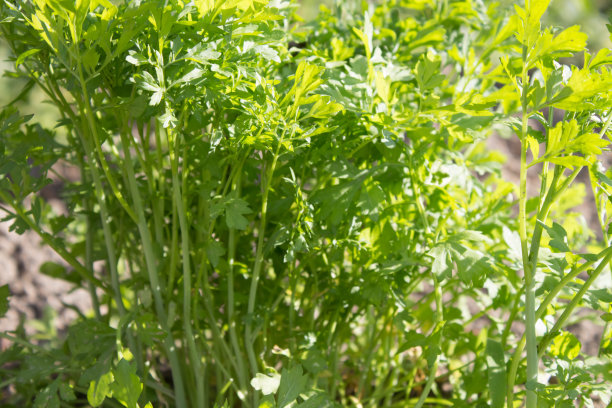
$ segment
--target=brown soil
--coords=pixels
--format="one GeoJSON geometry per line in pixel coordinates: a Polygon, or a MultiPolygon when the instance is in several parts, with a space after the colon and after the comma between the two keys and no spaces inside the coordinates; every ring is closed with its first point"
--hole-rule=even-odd
{"type": "MultiPolygon", "coordinates": [[[[8,284],[11,294],[9,301],[9,310],[5,316],[0,319],[0,332],[15,330],[23,318],[27,334],[35,333],[36,320],[45,320],[57,314],[54,324],[55,329],[61,331],[66,328],[70,321],[77,317],[77,313],[65,305],[74,305],[83,311],[91,310],[91,305],[88,293],[83,290],[72,291],[69,283],[39,273],[40,266],[47,261],[61,263],[61,259],[49,248],[42,245],[39,237],[33,232],[29,231],[21,235],[9,231],[10,222],[0,222],[0,286],[8,284]]],[[[2,341],[2,350],[6,345],[6,341],[2,341]]]]}

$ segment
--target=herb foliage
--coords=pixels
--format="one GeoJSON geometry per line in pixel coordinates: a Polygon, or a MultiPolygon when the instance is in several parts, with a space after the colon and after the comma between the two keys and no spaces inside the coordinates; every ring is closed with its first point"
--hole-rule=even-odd
{"type": "MultiPolygon", "coordinates": [[[[44,265],[41,272],[88,290],[95,307],[73,323],[65,337],[40,346],[21,331],[0,334],[13,344],[0,355],[0,384],[17,390],[6,398],[6,404],[42,406],[208,407],[457,406],[592,406],[593,395],[609,402],[611,336],[609,217],[612,172],[603,167],[601,156],[608,150],[612,95],[611,50],[588,53],[580,27],[542,28],[540,20],[550,1],[533,0],[507,11],[494,2],[434,1],[342,2],[329,9],[323,6],[314,22],[296,25],[295,4],[279,0],[192,1],[8,0],[1,5],[0,29],[13,54],[14,77],[27,79],[24,89],[0,114],[0,201],[14,232],[34,230],[66,263],[44,265]],[[495,132],[518,138],[521,145],[519,185],[501,178],[502,155],[487,149],[485,142],[495,132]],[[33,86],[43,91],[61,116],[54,129],[47,129],[15,108],[33,86]],[[566,329],[579,309],[590,310],[603,333],[598,356],[583,355],[578,338],[566,329]],[[569,209],[584,186],[575,180],[586,167],[602,230],[595,236],[569,209]],[[59,162],[79,170],[79,180],[63,180],[68,214],[58,214],[37,193],[55,177],[59,162]],[[528,174],[539,174],[540,188],[532,198],[527,196],[528,174]],[[558,61],[580,52],[585,56],[581,67],[565,65],[558,61]],[[513,327],[524,322],[525,334],[513,327]]],[[[8,287],[0,287],[0,313],[7,311],[8,287]]]]}

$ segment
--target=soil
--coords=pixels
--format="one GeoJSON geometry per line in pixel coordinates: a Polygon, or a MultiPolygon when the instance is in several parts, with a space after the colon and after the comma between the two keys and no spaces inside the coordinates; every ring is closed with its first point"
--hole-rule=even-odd
{"type": "MultiPolygon", "coordinates": [[[[88,293],[83,290],[72,290],[70,283],[44,275],[39,272],[40,266],[46,262],[53,262],[63,264],[61,258],[50,249],[42,244],[40,239],[33,231],[28,231],[21,235],[9,230],[12,222],[2,221],[0,225],[0,287],[8,283],[11,294],[9,301],[9,309],[6,315],[0,319],[0,332],[16,330],[22,320],[27,334],[33,334],[40,325],[35,321],[50,323],[50,335],[55,331],[63,331],[73,319],[77,318],[77,313],[65,305],[75,305],[79,310],[86,311],[92,309],[88,293]]],[[[8,344],[7,340],[1,339],[2,351],[8,344]]]]}

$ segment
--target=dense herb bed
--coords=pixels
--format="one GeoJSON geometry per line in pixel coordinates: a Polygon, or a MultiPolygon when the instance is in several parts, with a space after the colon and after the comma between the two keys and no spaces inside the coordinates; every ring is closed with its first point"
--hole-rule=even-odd
{"type": "MultiPolygon", "coordinates": [[[[612,101],[611,51],[605,49],[590,55],[580,28],[541,28],[540,19],[550,1],[534,0],[508,11],[491,2],[438,1],[340,2],[308,24],[295,24],[295,4],[283,1],[133,1],[126,4],[104,0],[8,0],[1,5],[1,33],[14,54],[15,77],[27,78],[26,87],[0,114],[0,207],[17,232],[33,229],[66,263],[45,265],[41,272],[89,290],[95,307],[72,324],[66,337],[39,345],[20,331],[0,334],[13,344],[0,355],[0,382],[4,406],[61,406],[294,407],[517,406],[592,406],[593,398],[609,402],[612,348],[609,226],[611,174],[598,159],[607,150],[612,101]],[[58,215],[38,194],[59,162],[78,168],[81,178],[63,189],[70,215],[58,215]],[[522,145],[519,185],[501,178],[502,155],[486,150],[485,141],[495,133],[518,138],[522,145]],[[34,118],[21,116],[15,106],[34,86],[44,92],[61,117],[54,129],[44,129],[34,118]],[[565,329],[579,309],[590,310],[601,338],[598,356],[581,355],[579,339],[565,329]],[[582,168],[587,168],[601,227],[596,235],[571,210],[586,187],[575,179],[582,168]],[[539,172],[539,194],[527,198],[527,174],[539,172]],[[581,68],[560,64],[557,59],[585,52],[581,68]],[[556,111],[564,120],[553,122],[556,111]]],[[[6,312],[7,286],[0,288],[0,312],[6,312]]]]}

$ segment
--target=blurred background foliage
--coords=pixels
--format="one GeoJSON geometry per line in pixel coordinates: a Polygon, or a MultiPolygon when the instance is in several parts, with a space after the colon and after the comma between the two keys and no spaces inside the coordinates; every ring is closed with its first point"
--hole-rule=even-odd
{"type": "Polygon", "coordinates": [[[589,36],[588,46],[591,51],[597,51],[602,48],[610,48],[612,44],[609,34],[606,28],[606,24],[610,24],[609,18],[612,11],[612,0],[552,0],[549,8],[544,17],[544,21],[546,25],[566,27],[573,25],[580,25],[585,33],[589,36]]]}

